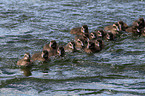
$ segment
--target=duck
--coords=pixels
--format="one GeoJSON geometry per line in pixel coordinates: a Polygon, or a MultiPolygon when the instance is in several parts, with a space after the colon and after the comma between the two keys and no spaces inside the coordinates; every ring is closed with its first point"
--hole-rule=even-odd
{"type": "Polygon", "coordinates": [[[47,50],[43,50],[42,52],[36,53],[32,55],[32,60],[34,61],[38,60],[39,61],[46,62],[50,60],[48,56],[49,56],[49,54],[47,50]]]}
{"type": "Polygon", "coordinates": [[[85,40],[81,38],[78,38],[78,39],[74,41],[76,50],[82,50],[85,46],[85,40]]]}
{"type": "Polygon", "coordinates": [[[65,52],[64,47],[60,46],[59,46],[57,50],[58,56],[59,56],[63,57],[65,54],[65,52]]]}
{"type": "Polygon", "coordinates": [[[98,38],[104,39],[104,38],[106,35],[106,31],[104,30],[95,30],[96,36],[98,38]]]}
{"type": "Polygon", "coordinates": [[[98,38],[96,33],[95,32],[91,32],[89,35],[89,40],[94,40],[98,38]]]}
{"type": "Polygon", "coordinates": [[[24,56],[25,57],[17,61],[17,65],[20,66],[22,66],[27,67],[32,65],[31,57],[29,53],[25,53],[24,56]]]}
{"type": "Polygon", "coordinates": [[[75,52],[76,51],[75,42],[73,41],[69,42],[64,48],[65,52],[75,52]]]}
{"type": "Polygon", "coordinates": [[[99,42],[97,41],[90,41],[92,40],[88,41],[87,47],[85,48],[84,49],[85,52],[88,53],[95,53],[101,51],[101,49],[99,45],[99,42]]]}
{"type": "Polygon", "coordinates": [[[82,27],[79,27],[71,29],[70,33],[73,34],[78,35],[89,34],[88,27],[87,25],[83,25],[82,27]]]}
{"type": "Polygon", "coordinates": [[[128,26],[128,25],[122,21],[119,21],[117,22],[119,26],[119,31],[125,31],[126,28],[127,30],[128,26]]]}
{"type": "Polygon", "coordinates": [[[120,29],[119,28],[119,24],[117,23],[113,23],[115,24],[107,26],[103,29],[108,32],[112,32],[114,35],[119,34],[120,29]]]}
{"type": "Polygon", "coordinates": [[[119,31],[119,24],[117,23],[113,23],[115,24],[104,27],[104,30],[107,31],[115,30],[119,31]]]}
{"type": "Polygon", "coordinates": [[[105,35],[105,40],[110,41],[114,41],[116,36],[112,33],[111,32],[107,32],[106,37],[105,35]]]}
{"type": "Polygon", "coordinates": [[[48,55],[53,55],[57,54],[57,50],[58,46],[56,41],[55,40],[51,40],[49,44],[45,44],[43,48],[43,50],[47,50],[47,51],[51,53],[48,55]]]}
{"type": "Polygon", "coordinates": [[[98,42],[101,50],[105,47],[104,42],[102,39],[98,39],[94,41],[97,42],[98,42]]]}
{"type": "Polygon", "coordinates": [[[75,40],[77,41],[79,39],[83,41],[85,45],[89,39],[90,35],[89,37],[89,34],[82,34],[84,35],[79,35],[75,36],[75,40]]]}
{"type": "Polygon", "coordinates": [[[139,19],[133,22],[133,26],[137,26],[141,29],[145,27],[145,25],[144,18],[139,18],[139,19]]]}
{"type": "Polygon", "coordinates": [[[135,34],[136,35],[141,35],[141,28],[140,30],[139,26],[132,26],[128,28],[124,31],[135,34]]]}

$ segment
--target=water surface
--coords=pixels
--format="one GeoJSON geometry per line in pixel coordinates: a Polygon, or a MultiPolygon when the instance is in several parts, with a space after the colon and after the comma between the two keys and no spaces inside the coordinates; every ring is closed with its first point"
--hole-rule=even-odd
{"type": "Polygon", "coordinates": [[[23,55],[26,51],[33,55],[36,52],[41,51],[44,45],[45,44],[52,40],[56,40],[60,45],[66,45],[70,41],[74,39],[74,35],[69,33],[71,28],[77,27],[86,24],[89,26],[89,31],[92,32],[97,29],[100,29],[107,25],[110,25],[117,21],[121,20],[125,22],[129,25],[131,25],[133,21],[141,17],[145,18],[144,8],[145,2],[142,0],[74,0],[8,0],[1,0],[0,3],[0,71],[0,94],[5,96],[24,95],[34,96],[45,95],[50,96],[54,95],[58,96],[63,95],[63,96],[74,95],[90,95],[94,96],[99,95],[130,95],[134,96],[139,95],[145,95],[145,64],[144,66],[145,60],[145,44],[144,46],[145,38],[143,37],[134,37],[128,33],[115,41],[105,42],[105,48],[101,52],[90,55],[83,52],[70,53],[66,53],[66,56],[63,58],[54,58],[52,57],[49,63],[36,62],[36,64],[31,68],[27,69],[23,68],[24,69],[19,68],[16,64],[17,60],[23,57],[23,55]]]}

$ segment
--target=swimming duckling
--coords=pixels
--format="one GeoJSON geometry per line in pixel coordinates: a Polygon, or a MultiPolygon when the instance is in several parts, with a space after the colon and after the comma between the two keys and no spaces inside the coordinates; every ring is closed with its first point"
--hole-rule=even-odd
{"type": "Polygon", "coordinates": [[[128,25],[122,21],[119,21],[117,22],[119,26],[119,31],[125,31],[126,28],[127,30],[128,26],[128,25]]]}
{"type": "Polygon", "coordinates": [[[108,26],[105,27],[104,30],[110,32],[114,34],[114,35],[119,34],[120,28],[119,30],[119,25],[120,24],[116,23],[115,24],[108,26]]]}
{"type": "Polygon", "coordinates": [[[102,39],[96,39],[98,40],[94,40],[97,41],[99,44],[99,46],[101,50],[104,48],[104,43],[102,39]]]}
{"type": "Polygon", "coordinates": [[[76,42],[73,41],[69,42],[65,47],[64,46],[65,52],[75,52],[76,51],[75,44],[75,43],[76,42]]]}
{"type": "Polygon", "coordinates": [[[65,54],[65,52],[64,47],[60,46],[60,48],[59,46],[57,50],[58,56],[59,56],[63,57],[65,54]]]}
{"type": "Polygon", "coordinates": [[[43,61],[49,61],[50,60],[48,56],[49,54],[47,50],[43,50],[42,52],[33,54],[32,56],[32,60],[34,61],[38,60],[39,61],[45,62],[43,61]]]}
{"type": "Polygon", "coordinates": [[[140,29],[145,27],[145,25],[144,18],[139,18],[138,20],[140,23],[140,28],[139,26],[140,29]]]}
{"type": "Polygon", "coordinates": [[[141,35],[141,28],[140,30],[138,26],[133,26],[128,28],[124,31],[135,34],[136,35],[141,35]]]}
{"type": "Polygon", "coordinates": [[[32,64],[32,63],[30,59],[31,59],[31,57],[29,53],[25,53],[24,56],[25,57],[17,61],[17,65],[21,66],[25,66],[25,67],[33,65],[32,64]]]}
{"type": "Polygon", "coordinates": [[[106,36],[107,32],[103,30],[97,30],[95,31],[97,38],[105,39],[103,38],[106,36]]]}
{"type": "Polygon", "coordinates": [[[105,40],[109,41],[107,40],[111,41],[114,41],[116,36],[112,33],[111,32],[107,32],[106,37],[105,35],[105,40]]]}
{"type": "Polygon", "coordinates": [[[97,38],[97,34],[95,32],[91,32],[89,35],[89,39],[92,40],[98,39],[97,38]]]}
{"type": "Polygon", "coordinates": [[[55,40],[54,40],[50,41],[50,43],[45,45],[44,44],[43,50],[47,50],[49,52],[50,51],[57,50],[57,44],[55,40]]]}
{"type": "Polygon", "coordinates": [[[73,42],[75,42],[75,46],[76,50],[82,50],[85,46],[85,40],[81,38],[78,38],[78,39],[73,42]]]}
{"type": "Polygon", "coordinates": [[[119,27],[118,23],[113,23],[115,24],[107,26],[103,29],[107,31],[113,30],[115,30],[119,31],[119,27]]]}
{"type": "Polygon", "coordinates": [[[145,25],[144,18],[139,18],[139,19],[133,22],[133,26],[138,26],[140,30],[141,29],[145,27],[145,25]]]}
{"type": "Polygon", "coordinates": [[[79,35],[88,34],[89,33],[88,28],[88,26],[86,25],[81,26],[83,27],[79,27],[71,29],[70,33],[73,34],[79,35]]]}
{"type": "Polygon", "coordinates": [[[57,48],[58,48],[57,44],[55,40],[53,40],[51,41],[49,42],[51,43],[44,45],[43,50],[47,50],[47,51],[51,53],[49,55],[55,56],[53,55],[57,54],[57,48]]]}
{"type": "Polygon", "coordinates": [[[89,34],[84,34],[80,36],[80,35],[75,36],[75,40],[77,41],[79,39],[83,40],[84,44],[86,44],[89,39],[89,34]]]}
{"type": "Polygon", "coordinates": [[[87,53],[95,53],[100,51],[101,50],[99,46],[99,42],[95,41],[97,42],[92,41],[88,41],[88,43],[87,47],[83,50],[87,53]]]}

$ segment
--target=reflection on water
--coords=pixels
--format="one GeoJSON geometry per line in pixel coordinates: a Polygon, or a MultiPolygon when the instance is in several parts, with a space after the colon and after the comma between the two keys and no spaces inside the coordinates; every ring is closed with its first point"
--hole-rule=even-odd
{"type": "Polygon", "coordinates": [[[130,34],[126,33],[119,38],[115,41],[105,41],[105,48],[101,52],[90,55],[83,52],[67,53],[65,57],[51,57],[51,61],[49,63],[35,62],[34,66],[30,68],[19,68],[16,64],[17,60],[23,57],[23,55],[26,51],[32,54],[42,50],[43,46],[52,40],[56,40],[62,47],[74,39],[74,35],[70,34],[70,29],[76,27],[84,25],[82,24],[87,24],[89,28],[89,32],[92,32],[97,29],[100,29],[107,25],[110,25],[120,20],[126,22],[129,26],[136,20],[140,17],[144,18],[144,6],[145,2],[140,0],[117,0],[113,1],[109,0],[87,0],[75,0],[71,1],[65,0],[56,1],[48,0],[2,0],[0,3],[0,45],[0,89],[1,87],[0,94],[3,95],[44,95],[111,95],[145,95],[145,81],[144,77],[145,71],[145,54],[145,44],[144,46],[145,39],[143,36],[135,37],[130,34]]]}
{"type": "Polygon", "coordinates": [[[28,67],[30,68],[25,67],[27,68],[21,68],[21,72],[22,71],[24,76],[31,76],[32,75],[31,70],[33,68],[28,67]]]}

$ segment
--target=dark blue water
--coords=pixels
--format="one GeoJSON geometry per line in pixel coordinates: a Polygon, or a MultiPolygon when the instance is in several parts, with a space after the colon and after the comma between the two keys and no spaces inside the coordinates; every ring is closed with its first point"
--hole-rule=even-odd
{"type": "Polygon", "coordinates": [[[0,3],[0,71],[0,95],[5,96],[12,96],[16,95],[27,96],[37,96],[41,95],[54,96],[67,96],[90,95],[94,96],[99,95],[117,95],[121,96],[138,95],[145,95],[145,47],[144,43],[145,41],[145,37],[134,37],[130,34],[126,34],[122,36],[122,37],[115,41],[105,42],[105,48],[101,52],[90,55],[83,52],[70,53],[66,53],[66,56],[62,58],[56,58],[52,57],[50,62],[48,63],[37,62],[32,68],[28,69],[23,69],[19,68],[16,64],[17,60],[23,57],[24,53],[28,52],[32,54],[42,50],[43,46],[47,43],[52,40],[56,40],[58,44],[62,45],[66,45],[70,41],[74,39],[74,35],[70,34],[70,29],[81,26],[84,24],[87,24],[89,28],[89,32],[93,32],[94,30],[103,28],[107,25],[110,25],[117,21],[121,20],[125,22],[129,25],[131,25],[133,21],[141,17],[145,18],[144,6],[145,4],[144,0],[76,0],[8,0],[1,0],[0,3]]]}

